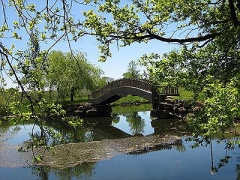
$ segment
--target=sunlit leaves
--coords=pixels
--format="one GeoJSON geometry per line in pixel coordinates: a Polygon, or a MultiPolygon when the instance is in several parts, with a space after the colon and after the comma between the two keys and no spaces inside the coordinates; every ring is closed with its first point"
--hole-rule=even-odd
{"type": "Polygon", "coordinates": [[[36,10],[36,5],[34,4],[30,4],[26,6],[26,9],[30,11],[31,12],[35,12],[36,10]]]}
{"type": "Polygon", "coordinates": [[[12,35],[15,39],[19,40],[23,39],[22,38],[18,33],[14,32],[13,31],[12,35]]]}
{"type": "Polygon", "coordinates": [[[92,34],[96,34],[100,43],[101,49],[109,49],[106,51],[101,51],[102,55],[107,57],[100,57],[104,59],[111,55],[109,51],[111,43],[116,42],[120,46],[128,46],[135,42],[147,42],[152,39],[157,39],[161,41],[172,42],[179,42],[181,43],[207,40],[208,42],[212,41],[215,37],[227,33],[221,28],[225,26],[225,29],[231,28],[230,12],[228,4],[220,1],[212,4],[210,1],[201,1],[191,0],[187,1],[183,0],[172,0],[170,1],[164,0],[160,2],[156,0],[147,1],[139,0],[134,0],[126,2],[104,0],[106,1],[87,1],[87,3],[94,3],[98,4],[98,11],[91,10],[83,13],[86,18],[86,27],[90,29],[92,34]],[[110,29],[104,27],[108,27],[109,21],[112,26],[110,29]],[[207,35],[209,37],[202,38],[207,35]]]}
{"type": "Polygon", "coordinates": [[[64,117],[63,120],[64,121],[68,124],[67,125],[75,129],[82,127],[83,123],[83,120],[79,118],[78,119],[71,117],[64,117]]]}
{"type": "Polygon", "coordinates": [[[47,38],[46,34],[42,33],[40,34],[41,40],[45,40],[47,38]]]}
{"type": "Polygon", "coordinates": [[[203,103],[203,108],[200,113],[190,117],[190,124],[195,128],[200,127],[201,131],[199,131],[205,135],[210,135],[214,133],[220,132],[224,132],[233,126],[234,120],[238,117],[240,117],[240,104],[239,102],[240,98],[240,94],[239,94],[237,89],[234,85],[233,81],[229,83],[227,87],[223,87],[223,84],[222,84],[217,81],[212,81],[212,83],[205,86],[204,90],[206,97],[203,103]],[[199,122],[197,123],[195,125],[195,122],[199,122]]]}

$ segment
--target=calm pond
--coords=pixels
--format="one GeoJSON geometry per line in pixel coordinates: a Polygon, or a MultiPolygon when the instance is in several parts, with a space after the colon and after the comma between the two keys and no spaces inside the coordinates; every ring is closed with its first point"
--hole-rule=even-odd
{"type": "MultiPolygon", "coordinates": [[[[27,161],[28,157],[24,157],[17,151],[21,143],[29,139],[29,134],[32,130],[32,124],[12,126],[2,124],[0,128],[0,180],[17,179],[71,179],[157,179],[213,179],[240,180],[240,152],[238,147],[232,150],[225,149],[225,145],[222,141],[218,144],[218,138],[214,137],[211,144],[203,145],[192,149],[193,141],[187,141],[188,137],[180,123],[173,120],[155,120],[151,119],[149,111],[113,114],[113,118],[102,118],[96,119],[104,123],[98,124],[93,117],[85,121],[88,122],[88,128],[74,132],[67,129],[60,128],[55,130],[63,134],[65,143],[93,141],[100,141],[107,138],[108,139],[125,138],[133,136],[142,137],[146,137],[154,135],[161,135],[168,134],[180,136],[182,140],[181,144],[166,146],[157,146],[154,148],[147,148],[141,151],[133,151],[130,153],[120,153],[103,160],[99,160],[95,162],[83,162],[72,167],[60,168],[45,166],[30,166],[27,161]]],[[[39,130],[35,128],[36,133],[39,130]]],[[[239,137],[230,137],[233,139],[239,137]]]]}

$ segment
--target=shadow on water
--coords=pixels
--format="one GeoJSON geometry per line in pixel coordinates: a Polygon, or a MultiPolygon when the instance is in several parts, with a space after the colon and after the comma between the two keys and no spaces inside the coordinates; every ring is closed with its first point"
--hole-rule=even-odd
{"type": "MultiPolygon", "coordinates": [[[[189,134],[186,130],[186,125],[184,121],[171,119],[150,119],[150,112],[126,112],[122,113],[113,114],[112,117],[84,118],[83,128],[77,129],[70,129],[60,126],[53,127],[54,131],[58,132],[63,136],[49,138],[51,145],[57,145],[67,143],[101,141],[107,139],[118,139],[136,137],[145,137],[156,136],[173,135],[182,137],[183,141],[173,144],[147,144],[143,147],[134,149],[122,155],[114,157],[106,161],[83,162],[72,167],[60,168],[55,168],[48,166],[25,166],[25,169],[18,166],[14,168],[9,168],[0,163],[0,174],[7,179],[13,179],[17,178],[17,174],[20,172],[26,173],[25,177],[32,179],[70,179],[74,178],[81,179],[101,179],[101,171],[106,171],[106,179],[114,179],[114,173],[120,177],[120,170],[124,170],[126,165],[130,170],[135,171],[137,165],[135,163],[140,160],[147,163],[146,157],[152,159],[153,166],[162,166],[162,164],[167,164],[170,166],[166,170],[170,179],[175,177],[171,169],[182,169],[175,164],[169,165],[171,158],[177,156],[182,156],[190,162],[182,165],[187,167],[190,166],[196,155],[192,155],[194,142],[198,144],[197,156],[203,156],[196,163],[200,164],[198,173],[204,173],[201,164],[205,167],[210,167],[210,174],[215,174],[221,168],[229,164],[233,167],[235,172],[229,179],[240,179],[240,157],[239,150],[228,150],[223,143],[225,141],[218,138],[214,138],[207,140],[194,141],[192,137],[188,138],[189,134]],[[124,159],[128,164],[122,164],[118,158],[124,159]],[[117,170],[107,168],[114,166],[118,164],[117,170]],[[219,149],[225,147],[224,154],[219,149]],[[127,157],[137,157],[134,159],[127,157]],[[111,166],[107,167],[108,162],[111,166]],[[13,169],[18,172],[15,174],[13,169]],[[207,160],[205,156],[207,152],[207,160]],[[234,168],[234,162],[236,164],[234,168]]],[[[0,151],[4,150],[2,146],[12,142],[15,145],[21,141],[27,140],[26,134],[21,134],[24,126],[20,125],[14,126],[5,124],[0,127],[1,139],[1,146],[0,151]],[[19,134],[22,136],[18,142],[14,141],[19,134]]],[[[179,178],[190,177],[196,177],[193,170],[196,166],[189,170],[189,176],[184,176],[184,171],[179,178]]],[[[144,168],[148,169],[151,173],[156,175],[154,179],[157,179],[159,171],[158,168],[154,171],[145,164],[144,168]]],[[[135,174],[134,179],[144,179],[140,172],[139,175],[135,174]]],[[[203,175],[203,177],[215,179],[208,175],[203,175]]],[[[225,176],[221,174],[222,177],[229,177],[229,173],[225,176]]],[[[125,178],[129,177],[126,173],[125,178]]],[[[36,129],[36,134],[38,133],[36,129]]]]}

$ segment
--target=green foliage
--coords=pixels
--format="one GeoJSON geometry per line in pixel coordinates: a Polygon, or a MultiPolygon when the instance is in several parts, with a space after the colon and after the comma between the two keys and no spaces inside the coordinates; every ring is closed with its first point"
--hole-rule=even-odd
{"type": "Polygon", "coordinates": [[[108,56],[111,56],[110,48],[112,43],[116,42],[120,46],[127,46],[136,42],[140,43],[155,40],[166,42],[173,42],[182,44],[186,43],[203,42],[199,47],[203,46],[218,39],[218,43],[227,42],[222,44],[222,48],[234,41],[228,41],[229,38],[233,40],[237,35],[239,31],[239,17],[240,9],[236,1],[220,1],[214,2],[210,1],[190,0],[186,2],[185,0],[164,0],[160,2],[157,0],[148,1],[142,0],[135,0],[124,2],[118,0],[114,1],[104,0],[106,1],[88,1],[88,3],[95,3],[99,6],[97,11],[91,10],[83,13],[86,19],[84,25],[91,30],[91,34],[96,34],[99,42],[101,43],[99,47],[102,54],[101,58],[104,62],[108,56]]]}
{"type": "Polygon", "coordinates": [[[5,93],[2,89],[0,92],[0,117],[3,116],[9,115],[8,114],[6,104],[7,99],[6,98],[6,91],[5,93]]]}
{"type": "Polygon", "coordinates": [[[215,133],[220,132],[224,132],[233,126],[235,118],[240,116],[240,98],[238,90],[235,86],[235,82],[233,81],[229,83],[227,87],[223,87],[223,84],[216,81],[212,84],[207,84],[209,85],[205,87],[204,91],[206,95],[203,105],[202,109],[199,109],[197,113],[189,115],[189,119],[190,125],[195,131],[196,135],[201,134],[208,136],[215,133]]]}
{"type": "Polygon", "coordinates": [[[132,60],[133,61],[129,61],[131,62],[129,63],[127,72],[123,74],[124,79],[125,78],[140,79],[142,78],[140,72],[141,71],[137,68],[137,64],[136,62],[132,60]]]}
{"type": "MultiPolygon", "coordinates": [[[[193,92],[193,100],[196,101],[201,93],[211,84],[215,84],[214,79],[218,81],[220,85],[227,88],[231,79],[239,75],[239,51],[239,35],[240,21],[239,19],[240,9],[236,1],[216,1],[213,6],[212,1],[195,1],[191,0],[187,2],[174,0],[170,1],[143,1],[133,1],[124,3],[117,1],[111,1],[106,0],[99,7],[97,12],[91,11],[83,13],[86,17],[85,26],[89,28],[97,34],[98,39],[101,44],[100,48],[105,60],[107,56],[110,56],[110,44],[116,42],[122,46],[127,46],[138,41],[140,43],[154,40],[179,43],[183,46],[179,49],[163,55],[155,54],[145,55],[140,59],[140,63],[146,66],[151,80],[162,86],[167,85],[173,85],[183,87],[193,92]],[[99,15],[98,12],[109,15],[110,17],[106,19],[99,15]],[[169,33],[168,29],[170,26],[173,33],[169,33]]],[[[218,122],[220,118],[231,118],[237,115],[227,109],[221,108],[224,115],[213,113],[209,118],[213,121],[213,115],[218,122]]],[[[224,99],[218,98],[219,93],[212,93],[217,97],[210,99],[203,97],[204,103],[207,106],[215,101],[231,106],[233,102],[227,103],[224,99]]],[[[213,125],[218,123],[214,120],[213,125]]],[[[235,97],[239,96],[235,93],[235,97]]]]}
{"type": "Polygon", "coordinates": [[[20,102],[21,98],[21,93],[18,92],[18,90],[14,88],[10,88],[10,89],[3,90],[3,88],[0,92],[0,117],[4,117],[3,118],[7,116],[11,116],[12,115],[11,108],[11,104],[12,102],[17,103],[15,102],[20,102]]]}
{"type": "Polygon", "coordinates": [[[193,92],[185,89],[184,87],[179,87],[178,89],[180,96],[178,97],[174,97],[178,99],[191,100],[193,97],[193,92]]]}
{"type": "Polygon", "coordinates": [[[97,84],[97,88],[95,89],[100,89],[107,85],[109,83],[113,82],[114,80],[114,78],[108,77],[104,77],[100,78],[97,84]]]}
{"type": "Polygon", "coordinates": [[[224,132],[233,125],[234,119],[240,116],[238,111],[239,107],[239,71],[237,70],[239,66],[239,54],[235,51],[239,52],[238,45],[233,43],[225,48],[228,49],[227,54],[224,54],[220,51],[215,51],[218,46],[215,42],[201,49],[189,49],[186,47],[179,51],[173,51],[168,54],[163,55],[162,57],[156,54],[153,54],[149,56],[144,56],[140,59],[141,63],[145,64],[150,74],[150,78],[162,83],[161,85],[177,85],[183,87],[193,93],[193,100],[195,101],[200,99],[203,103],[203,109],[190,117],[193,129],[195,134],[205,134],[209,136],[211,133],[215,133],[219,131],[224,132]]]}
{"type": "Polygon", "coordinates": [[[68,117],[64,117],[63,119],[63,123],[64,122],[70,127],[74,129],[75,129],[79,128],[83,126],[83,120],[79,118],[68,117]]]}
{"type": "Polygon", "coordinates": [[[132,134],[136,135],[143,134],[144,132],[144,126],[146,125],[144,119],[142,119],[142,117],[137,113],[139,112],[134,112],[132,113],[127,113],[126,116],[126,121],[130,124],[128,125],[132,128],[131,129],[132,134]]]}
{"type": "Polygon", "coordinates": [[[60,98],[64,99],[71,94],[73,96],[80,93],[84,89],[91,90],[95,88],[101,79],[100,76],[103,72],[98,68],[88,62],[84,54],[79,52],[75,54],[67,53],[63,53],[59,51],[52,51],[48,57],[48,65],[47,72],[48,70],[47,81],[48,79],[50,89],[57,90],[60,98]]]}

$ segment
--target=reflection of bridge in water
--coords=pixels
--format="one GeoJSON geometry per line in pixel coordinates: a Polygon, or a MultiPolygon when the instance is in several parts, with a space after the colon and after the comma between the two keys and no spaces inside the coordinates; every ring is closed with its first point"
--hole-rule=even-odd
{"type": "MultiPolygon", "coordinates": [[[[105,117],[97,118],[91,117],[89,118],[85,118],[84,121],[85,122],[87,127],[91,129],[91,136],[92,134],[94,140],[100,141],[106,139],[122,139],[126,138],[135,137],[142,139],[143,142],[138,142],[142,145],[137,146],[130,150],[126,152],[126,154],[131,155],[139,155],[155,151],[164,150],[170,150],[174,147],[177,146],[178,148],[182,146],[182,141],[179,139],[175,140],[170,143],[169,142],[163,143],[162,142],[158,143],[151,143],[143,139],[147,138],[151,139],[151,137],[157,137],[154,135],[160,135],[167,131],[163,130],[163,133],[159,132],[162,127],[165,129],[164,127],[171,128],[170,126],[173,124],[173,121],[170,122],[170,124],[165,121],[159,120],[154,120],[154,124],[150,123],[154,129],[158,129],[158,131],[154,130],[154,134],[149,134],[145,136],[141,136],[137,135],[137,136],[129,134],[120,129],[117,128],[113,126],[112,127],[113,117],[105,117]]],[[[120,148],[124,149],[128,149],[127,147],[123,148],[123,147],[120,148]]],[[[166,134],[172,134],[168,132],[167,132],[166,134]]]]}
{"type": "Polygon", "coordinates": [[[179,95],[177,87],[172,87],[166,86],[158,87],[156,86],[150,81],[142,79],[133,79],[123,78],[125,79],[120,79],[112,82],[107,85],[101,89],[94,92],[92,92],[91,98],[90,100],[92,104],[97,105],[106,105],[118,100],[119,99],[128,95],[138,96],[147,100],[152,103],[153,107],[153,109],[158,109],[160,103],[164,101],[167,96],[177,96],[179,95]]]}
{"type": "MultiPolygon", "coordinates": [[[[178,136],[186,135],[186,131],[184,126],[186,122],[179,119],[164,119],[152,120],[148,122],[153,130],[148,130],[148,133],[143,133],[146,131],[143,129],[141,129],[141,132],[135,131],[136,129],[133,128],[139,128],[141,125],[138,124],[144,124],[143,128],[148,126],[145,124],[146,120],[141,121],[137,119],[132,120],[136,126],[129,129],[125,127],[127,127],[131,126],[128,120],[123,120],[123,121],[127,123],[125,125],[121,124],[121,128],[115,127],[112,123],[119,117],[115,117],[111,116],[109,117],[88,117],[84,118],[84,123],[86,128],[90,130],[95,139],[93,140],[114,139],[125,138],[129,137],[140,136],[146,136],[159,135],[163,136],[169,134],[173,135],[178,136]]],[[[127,116],[123,116],[123,119],[127,117],[127,116]]],[[[114,124],[120,123],[119,120],[117,123],[114,124]]]]}
{"type": "Polygon", "coordinates": [[[113,117],[88,117],[83,119],[86,127],[89,129],[91,129],[94,140],[113,139],[123,138],[132,137],[132,135],[125,132],[113,126],[112,127],[113,117]]]}

